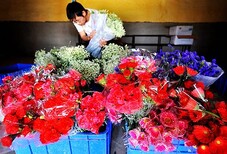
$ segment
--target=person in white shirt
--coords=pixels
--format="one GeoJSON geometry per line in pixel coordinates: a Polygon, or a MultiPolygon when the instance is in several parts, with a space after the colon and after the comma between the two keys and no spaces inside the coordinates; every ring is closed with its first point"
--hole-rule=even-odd
{"type": "Polygon", "coordinates": [[[93,9],[85,9],[82,4],[79,3],[75,1],[74,1],[70,3],[69,2],[66,8],[67,18],[71,21],[72,21],[78,32],[80,36],[83,41],[89,41],[89,43],[87,47],[86,48],[94,58],[100,58],[101,54],[101,48],[108,43],[106,42],[109,41],[115,38],[115,36],[110,28],[109,29],[106,25],[107,14],[103,13],[101,13],[97,10],[93,9]]]}

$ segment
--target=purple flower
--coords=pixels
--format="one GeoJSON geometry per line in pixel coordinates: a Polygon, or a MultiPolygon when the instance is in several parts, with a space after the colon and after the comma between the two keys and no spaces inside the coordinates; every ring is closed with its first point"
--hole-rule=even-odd
{"type": "Polygon", "coordinates": [[[212,61],[211,62],[207,62],[204,56],[199,56],[196,51],[192,51],[184,50],[186,51],[174,50],[176,51],[172,51],[168,52],[169,51],[164,52],[162,51],[158,52],[154,58],[154,59],[160,63],[159,66],[160,67],[155,74],[155,76],[159,76],[166,77],[167,74],[170,78],[171,76],[171,69],[175,67],[180,65],[184,65],[189,67],[199,72],[199,74],[212,77],[216,77],[219,76],[222,70],[220,69],[216,63],[216,59],[212,59],[212,61]]]}

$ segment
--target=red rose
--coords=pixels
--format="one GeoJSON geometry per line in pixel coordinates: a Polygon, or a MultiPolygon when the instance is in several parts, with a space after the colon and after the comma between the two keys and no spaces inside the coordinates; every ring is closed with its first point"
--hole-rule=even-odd
{"type": "Polygon", "coordinates": [[[5,126],[5,131],[9,134],[15,134],[19,133],[19,130],[20,128],[18,123],[14,124],[8,125],[5,126]]]}
{"type": "Polygon", "coordinates": [[[189,76],[194,76],[198,74],[199,73],[195,70],[191,68],[187,67],[186,68],[188,77],[189,76]]]}
{"type": "Polygon", "coordinates": [[[63,118],[59,119],[54,125],[54,128],[59,132],[62,134],[67,134],[69,130],[73,127],[74,123],[74,121],[70,118],[63,118]]]}
{"type": "Polygon", "coordinates": [[[200,88],[205,89],[205,86],[203,82],[201,81],[197,81],[196,83],[196,87],[202,87],[200,88]]]}
{"type": "Polygon", "coordinates": [[[61,135],[56,129],[49,129],[47,130],[46,130],[40,134],[40,140],[43,144],[52,143],[58,141],[61,135]]]}
{"type": "Polygon", "coordinates": [[[34,121],[33,125],[33,129],[40,132],[44,131],[43,128],[45,124],[46,121],[39,118],[38,118],[34,121]]]}
{"type": "Polygon", "coordinates": [[[214,97],[214,95],[211,91],[207,90],[206,92],[205,90],[205,94],[206,98],[211,99],[215,98],[214,97]]]}
{"type": "Polygon", "coordinates": [[[224,122],[227,122],[227,109],[223,108],[219,108],[217,109],[220,116],[224,122]]]}
{"type": "Polygon", "coordinates": [[[183,75],[186,70],[187,69],[183,66],[178,66],[174,68],[173,67],[173,71],[179,76],[183,75]]]}
{"type": "Polygon", "coordinates": [[[227,138],[227,126],[221,126],[220,129],[220,136],[222,136],[226,138],[227,138]]]}
{"type": "Polygon", "coordinates": [[[32,132],[31,128],[28,127],[30,126],[26,126],[22,129],[21,134],[21,135],[25,136],[31,132],[32,132]]]}
{"type": "Polygon", "coordinates": [[[194,122],[197,122],[202,119],[202,118],[205,114],[201,111],[197,110],[189,110],[188,113],[189,111],[189,115],[190,119],[194,122]]]}
{"type": "Polygon", "coordinates": [[[184,82],[185,89],[186,88],[188,89],[192,87],[195,82],[191,80],[188,80],[184,82]]]}
{"type": "Polygon", "coordinates": [[[11,145],[13,140],[12,139],[10,136],[6,136],[2,138],[1,137],[1,142],[3,146],[10,147],[11,145]]]}
{"type": "Polygon", "coordinates": [[[18,118],[18,119],[22,119],[26,114],[26,112],[23,106],[19,106],[17,109],[16,114],[18,118]]]}
{"type": "Polygon", "coordinates": [[[86,80],[81,80],[80,85],[81,83],[81,85],[83,88],[86,84],[86,80]]]}

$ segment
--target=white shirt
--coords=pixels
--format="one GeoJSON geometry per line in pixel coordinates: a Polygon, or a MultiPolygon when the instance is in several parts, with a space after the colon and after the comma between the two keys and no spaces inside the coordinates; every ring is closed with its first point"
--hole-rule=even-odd
{"type": "Polygon", "coordinates": [[[92,31],[95,30],[96,30],[96,35],[100,35],[99,36],[98,40],[103,39],[107,41],[108,41],[114,38],[116,36],[112,33],[114,32],[106,25],[107,18],[107,14],[105,13],[101,13],[97,10],[93,9],[88,9],[88,10],[90,13],[90,17],[89,21],[86,22],[85,25],[82,26],[77,24],[78,23],[73,22],[74,25],[78,31],[79,32],[83,31],[89,36],[92,31]]]}

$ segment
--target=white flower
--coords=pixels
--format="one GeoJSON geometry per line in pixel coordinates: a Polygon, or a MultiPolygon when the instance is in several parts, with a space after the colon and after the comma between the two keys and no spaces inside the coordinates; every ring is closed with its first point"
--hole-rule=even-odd
{"type": "Polygon", "coordinates": [[[83,60],[89,57],[89,53],[86,51],[84,46],[82,45],[80,46],[73,46],[69,47],[65,46],[61,47],[57,50],[55,52],[51,52],[54,54],[64,62],[66,62],[74,60],[83,60]]]}
{"type": "Polygon", "coordinates": [[[57,57],[56,57],[49,52],[48,52],[44,50],[37,50],[35,53],[34,65],[35,64],[39,66],[46,66],[46,65],[51,63],[52,64],[58,65],[58,62],[57,57]]]}
{"type": "Polygon", "coordinates": [[[126,34],[126,32],[123,26],[123,22],[121,20],[115,13],[111,13],[107,10],[100,10],[100,13],[106,13],[107,15],[107,21],[106,23],[108,27],[112,30],[115,36],[115,37],[120,38],[126,34]]]}
{"type": "Polygon", "coordinates": [[[41,66],[45,66],[50,63],[56,66],[57,68],[57,73],[62,75],[68,72],[68,70],[72,68],[76,70],[82,74],[82,78],[86,80],[88,83],[94,80],[101,73],[108,74],[114,72],[114,69],[118,64],[121,59],[129,54],[129,50],[128,50],[126,45],[124,49],[124,47],[111,43],[108,45],[104,46],[104,48],[102,51],[102,55],[100,59],[89,60],[89,54],[84,47],[85,46],[73,46],[71,47],[63,46],[59,48],[54,48],[52,49],[48,52],[44,50],[40,50],[36,51],[35,55],[35,64],[41,66]]]}
{"type": "Polygon", "coordinates": [[[128,56],[129,55],[129,51],[127,47],[128,46],[123,47],[115,44],[113,43],[108,44],[110,45],[104,46],[104,49],[100,52],[102,52],[102,55],[100,61],[100,65],[101,63],[103,73],[106,74],[112,73],[114,72],[114,68],[117,66],[121,59],[128,56]]]}
{"type": "Polygon", "coordinates": [[[75,60],[77,59],[70,61],[70,67],[71,67],[76,70],[82,74],[82,78],[85,79],[89,84],[89,82],[94,80],[100,73],[100,66],[99,64],[89,60],[75,60]]]}

